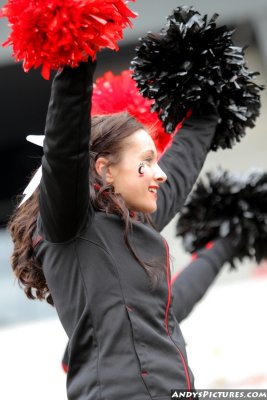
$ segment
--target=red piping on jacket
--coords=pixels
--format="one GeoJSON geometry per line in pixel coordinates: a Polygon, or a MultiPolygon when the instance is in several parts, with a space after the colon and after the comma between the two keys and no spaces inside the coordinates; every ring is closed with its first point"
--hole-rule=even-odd
{"type": "Polygon", "coordinates": [[[169,258],[169,251],[168,246],[165,240],[164,241],[164,242],[166,250],[166,278],[168,290],[168,295],[166,308],[165,315],[165,321],[164,319],[165,324],[165,328],[169,335],[168,323],[168,320],[169,310],[171,302],[171,286],[170,277],[169,258]]]}
{"type": "Polygon", "coordinates": [[[69,369],[68,365],[63,362],[62,361],[62,365],[61,363],[64,372],[67,373],[68,373],[68,369],[69,369]]]}
{"type": "Polygon", "coordinates": [[[180,274],[181,271],[178,271],[172,276],[171,281],[171,286],[172,286],[180,274]]]}
{"type": "Polygon", "coordinates": [[[214,243],[215,242],[211,241],[209,242],[205,245],[205,249],[209,249],[208,250],[213,248],[214,244],[214,243]]]}
{"type": "Polygon", "coordinates": [[[34,248],[43,240],[43,236],[42,238],[39,234],[37,237],[33,239],[32,244],[32,245],[34,248]]]}
{"type": "Polygon", "coordinates": [[[170,334],[168,326],[168,322],[169,310],[171,302],[171,288],[170,271],[169,254],[169,250],[167,242],[164,239],[164,242],[166,250],[166,277],[168,292],[168,296],[165,314],[165,325],[166,331],[176,348],[182,361],[183,366],[186,378],[188,388],[189,392],[191,389],[190,380],[188,371],[186,363],[184,357],[182,353],[178,347],[174,342],[170,334]]]}

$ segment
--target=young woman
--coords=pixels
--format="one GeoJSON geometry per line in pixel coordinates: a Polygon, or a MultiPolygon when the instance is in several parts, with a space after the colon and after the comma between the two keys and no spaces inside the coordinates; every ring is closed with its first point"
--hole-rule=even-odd
{"type": "Polygon", "coordinates": [[[175,215],[183,204],[201,169],[215,132],[218,116],[214,110],[202,115],[192,115],[175,137],[171,146],[158,162],[155,145],[146,130],[127,114],[93,117],[91,123],[88,114],[90,110],[94,64],[90,60],[75,69],[65,68],[54,78],[46,123],[41,183],[39,189],[17,211],[10,224],[15,247],[12,261],[14,270],[29,297],[45,298],[56,307],[60,319],[69,339],[69,368],[67,382],[68,399],[73,400],[116,400],[120,399],[143,400],[154,399],[169,400],[171,389],[192,389],[194,384],[192,374],[188,366],[184,341],[172,308],[169,253],[167,244],[159,232],[175,215]]]}

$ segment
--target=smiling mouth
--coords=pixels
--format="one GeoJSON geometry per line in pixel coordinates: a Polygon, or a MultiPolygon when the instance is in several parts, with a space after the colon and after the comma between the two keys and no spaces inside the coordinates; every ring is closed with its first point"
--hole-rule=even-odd
{"type": "Polygon", "coordinates": [[[152,193],[157,194],[157,190],[160,188],[157,186],[150,186],[148,189],[148,191],[152,193]]]}

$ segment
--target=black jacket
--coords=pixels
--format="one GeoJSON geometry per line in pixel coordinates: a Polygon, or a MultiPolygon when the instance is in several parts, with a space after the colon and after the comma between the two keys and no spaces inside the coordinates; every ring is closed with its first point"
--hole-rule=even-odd
{"type": "MultiPolygon", "coordinates": [[[[129,251],[123,239],[124,224],[119,216],[95,211],[89,201],[88,152],[90,125],[88,114],[90,106],[94,65],[89,62],[81,64],[77,69],[64,68],[56,77],[53,83],[46,123],[46,134],[42,164],[43,174],[40,186],[40,215],[38,221],[38,234],[44,238],[36,248],[36,255],[40,261],[60,319],[69,339],[70,356],[67,383],[68,399],[73,400],[149,400],[167,400],[170,396],[170,390],[174,388],[188,389],[193,387],[193,376],[188,366],[184,340],[172,309],[169,256],[168,245],[160,234],[140,221],[133,221],[130,239],[142,261],[150,261],[154,258],[164,260],[166,266],[164,278],[153,291],[146,273],[129,251]]],[[[176,136],[171,147],[160,160],[160,166],[167,174],[168,180],[160,189],[158,195],[158,210],[152,217],[159,231],[173,218],[183,204],[197,177],[210,147],[217,123],[217,115],[212,113],[201,117],[190,117],[176,136]]]]}
{"type": "MultiPolygon", "coordinates": [[[[190,314],[194,307],[203,297],[212,284],[226,262],[231,262],[237,251],[232,237],[228,236],[225,238],[218,238],[213,242],[211,247],[205,248],[197,252],[194,256],[193,260],[183,269],[174,274],[171,281],[172,305],[174,316],[180,324],[190,314]]],[[[67,345],[62,358],[62,367],[65,372],[68,372],[69,358],[69,354],[68,345],[67,345]]]]}

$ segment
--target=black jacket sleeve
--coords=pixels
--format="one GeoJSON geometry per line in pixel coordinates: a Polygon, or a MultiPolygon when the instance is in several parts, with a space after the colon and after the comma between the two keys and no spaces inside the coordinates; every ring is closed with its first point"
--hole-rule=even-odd
{"type": "Polygon", "coordinates": [[[231,261],[236,253],[236,247],[235,249],[231,236],[223,239],[217,239],[214,243],[212,249],[204,249],[197,253],[197,258],[193,261],[185,268],[181,272],[173,282],[172,285],[172,306],[174,315],[179,323],[188,316],[197,302],[203,297],[225,263],[231,261]]]}
{"type": "Polygon", "coordinates": [[[90,127],[90,114],[94,63],[90,62],[82,63],[76,68],[65,67],[62,71],[58,72],[53,82],[46,121],[44,148],[44,155],[42,159],[42,178],[40,186],[39,206],[43,233],[46,240],[53,242],[64,242],[74,237],[82,228],[86,220],[88,209],[92,212],[89,205],[89,149],[90,127]]]}
{"type": "Polygon", "coordinates": [[[214,109],[207,114],[200,116],[193,115],[184,122],[183,126],[174,137],[172,145],[165,153],[160,160],[159,164],[162,169],[167,175],[167,181],[161,185],[158,192],[157,211],[152,216],[153,221],[159,231],[165,227],[177,213],[183,205],[195,182],[199,174],[204,162],[214,136],[218,120],[218,115],[214,109]]]}

